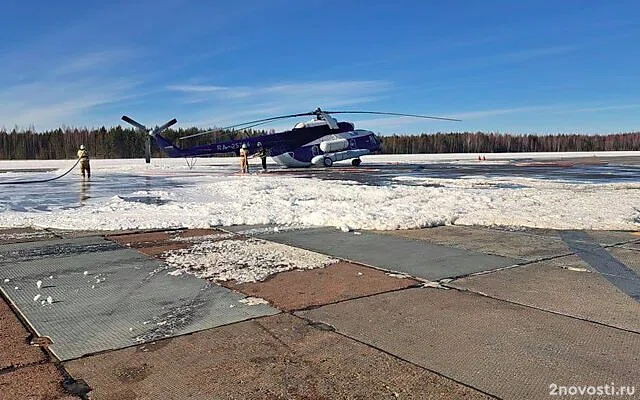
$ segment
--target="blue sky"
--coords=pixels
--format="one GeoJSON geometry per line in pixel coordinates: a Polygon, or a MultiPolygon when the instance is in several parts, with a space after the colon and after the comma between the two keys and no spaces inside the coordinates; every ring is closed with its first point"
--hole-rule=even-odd
{"type": "MultiPolygon", "coordinates": [[[[388,111],[462,118],[462,123],[390,117],[340,116],[360,127],[384,134],[448,131],[475,131],[525,133],[604,133],[640,131],[640,3],[636,1],[557,0],[515,1],[388,1],[377,3],[342,0],[197,1],[177,0],[125,2],[39,1],[5,3],[0,22],[0,128],[34,126],[38,131],[63,126],[115,126],[125,113],[149,125],[161,124],[174,116],[182,127],[222,126],[269,116],[309,111],[318,106],[327,109],[388,111]]],[[[300,120],[287,120],[265,128],[287,129],[300,120]]]]}

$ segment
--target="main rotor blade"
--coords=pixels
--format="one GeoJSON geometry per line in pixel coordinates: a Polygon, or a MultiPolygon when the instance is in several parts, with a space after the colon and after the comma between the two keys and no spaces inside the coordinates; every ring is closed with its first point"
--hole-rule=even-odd
{"type": "Polygon", "coordinates": [[[298,117],[305,116],[316,115],[315,112],[305,112],[307,113],[302,113],[279,116],[261,119],[250,121],[244,123],[232,125],[220,129],[223,130],[230,129],[246,125],[250,125],[252,124],[266,122],[281,119],[298,117]]]}
{"type": "Polygon", "coordinates": [[[242,129],[247,129],[251,127],[257,126],[272,121],[280,119],[291,118],[305,116],[316,115],[316,112],[308,112],[306,113],[302,113],[286,115],[255,120],[233,125],[224,127],[195,134],[185,136],[178,138],[181,140],[195,137],[215,132],[223,131],[225,130],[242,127],[246,125],[251,125],[242,129]]]}
{"type": "Polygon", "coordinates": [[[324,113],[329,114],[368,114],[385,115],[404,116],[420,118],[433,119],[441,120],[458,121],[462,121],[458,119],[431,116],[410,114],[396,113],[388,112],[366,111],[323,111],[324,113]]]}
{"type": "Polygon", "coordinates": [[[216,130],[211,130],[204,132],[202,132],[195,134],[179,137],[178,140],[182,140],[194,137],[196,137],[211,133],[216,132],[221,130],[219,129],[214,129],[216,130]]]}

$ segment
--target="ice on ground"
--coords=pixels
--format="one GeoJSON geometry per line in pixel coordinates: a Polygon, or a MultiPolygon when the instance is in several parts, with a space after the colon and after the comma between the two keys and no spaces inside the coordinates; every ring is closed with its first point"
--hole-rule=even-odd
{"type": "Polygon", "coordinates": [[[164,253],[163,257],[167,264],[180,270],[192,273],[201,278],[210,278],[217,281],[226,281],[233,280],[240,283],[261,281],[274,274],[295,269],[306,269],[321,268],[339,261],[338,260],[318,253],[281,244],[270,242],[255,238],[247,238],[246,240],[234,239],[200,243],[186,249],[172,250],[164,253]]]}

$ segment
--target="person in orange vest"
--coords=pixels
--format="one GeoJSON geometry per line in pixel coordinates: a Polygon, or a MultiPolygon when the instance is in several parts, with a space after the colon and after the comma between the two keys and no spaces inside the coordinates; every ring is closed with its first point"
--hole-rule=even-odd
{"type": "Polygon", "coordinates": [[[85,177],[85,172],[87,176],[89,179],[91,174],[90,169],[89,155],[87,150],[86,150],[84,145],[80,145],[80,147],[77,153],[78,159],[79,157],[80,162],[81,172],[84,179],[85,177]]]}

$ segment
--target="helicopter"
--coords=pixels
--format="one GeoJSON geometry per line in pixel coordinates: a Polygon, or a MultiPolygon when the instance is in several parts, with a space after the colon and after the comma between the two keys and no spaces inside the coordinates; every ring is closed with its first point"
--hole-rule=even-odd
{"type": "Polygon", "coordinates": [[[161,126],[151,129],[125,115],[121,116],[123,120],[147,134],[145,153],[146,163],[150,163],[151,139],[170,157],[180,157],[195,160],[187,163],[191,168],[198,157],[211,157],[217,154],[230,153],[239,154],[241,147],[252,153],[264,148],[275,162],[285,167],[304,167],[319,166],[330,167],[336,162],[350,159],[353,166],[361,165],[361,156],[380,152],[380,141],[372,131],[356,128],[352,122],[338,121],[329,114],[364,114],[387,115],[454,121],[461,121],[457,119],[422,115],[372,111],[324,111],[318,107],[315,111],[272,117],[250,121],[222,128],[180,137],[178,140],[183,140],[229,129],[247,129],[276,120],[309,116],[315,116],[313,119],[295,124],[292,129],[264,135],[189,147],[180,147],[160,134],[177,122],[175,118],[161,126]]]}

